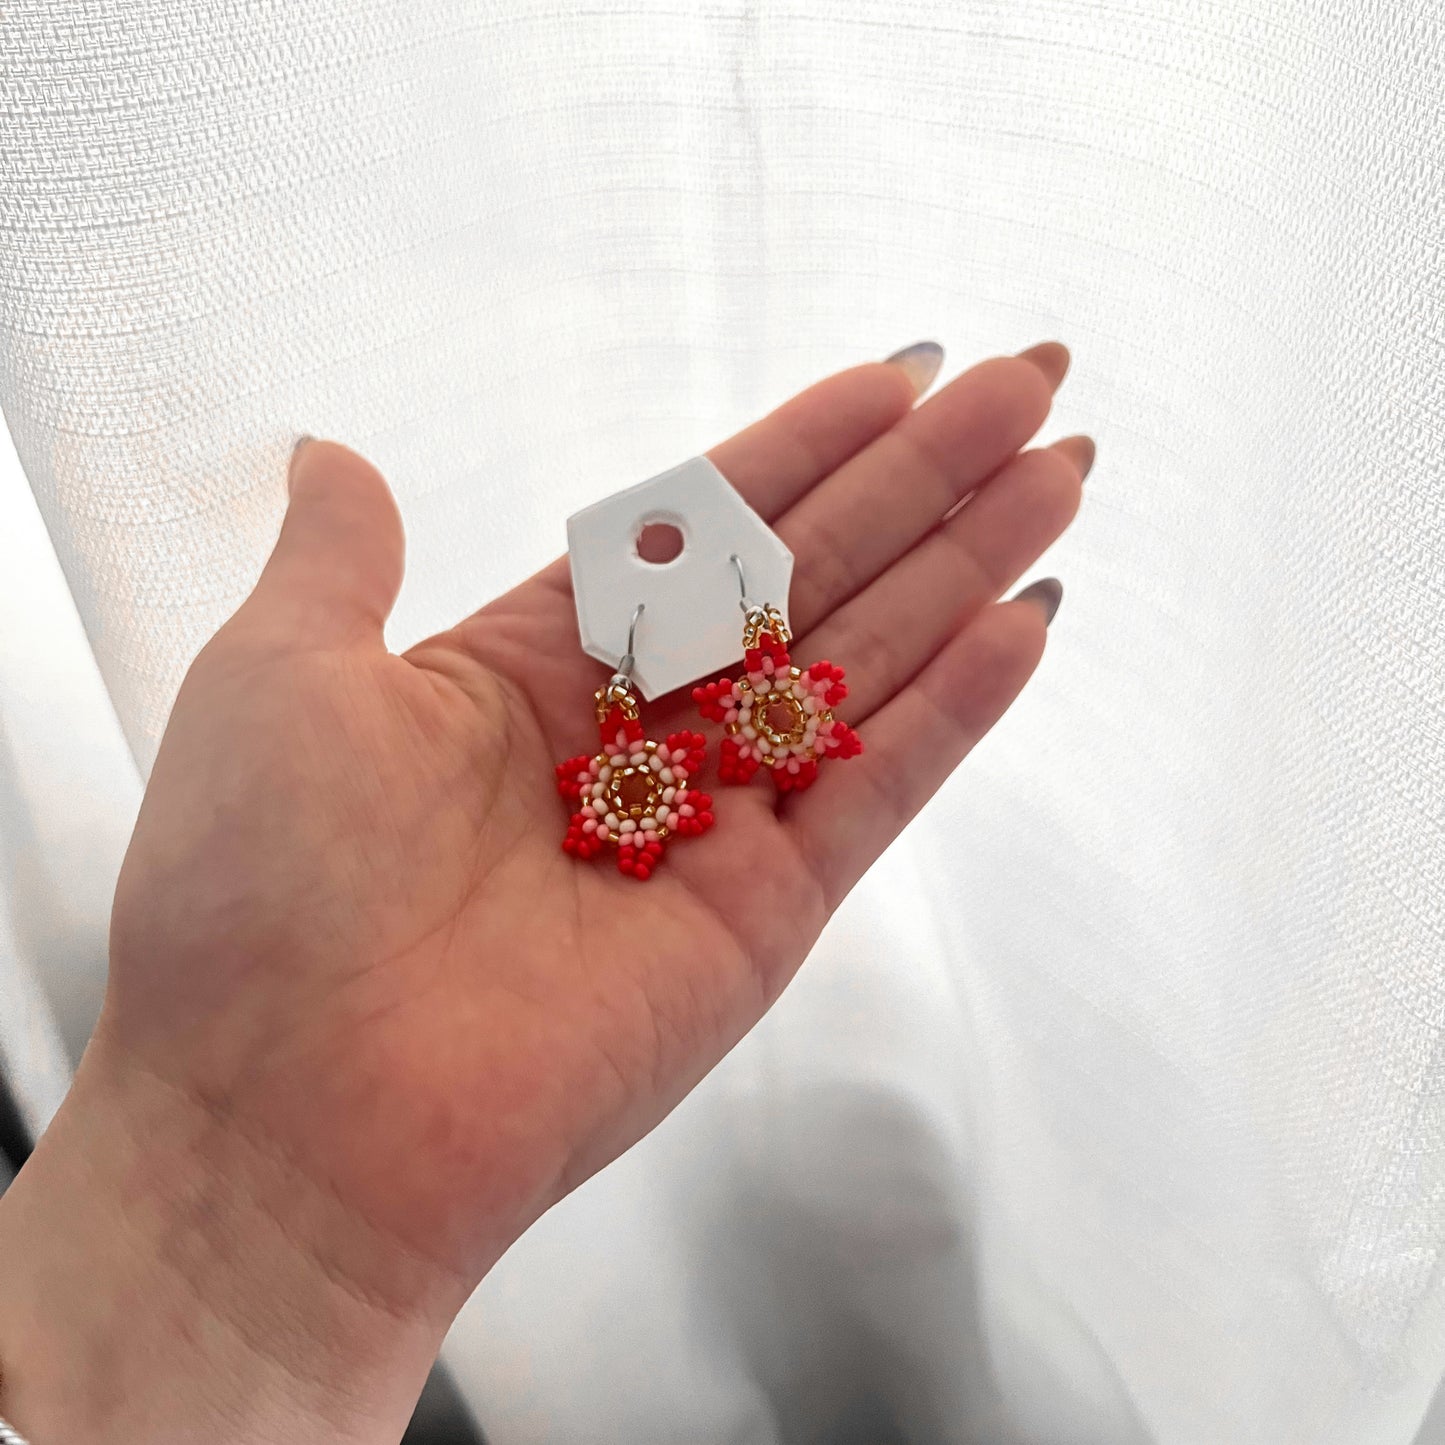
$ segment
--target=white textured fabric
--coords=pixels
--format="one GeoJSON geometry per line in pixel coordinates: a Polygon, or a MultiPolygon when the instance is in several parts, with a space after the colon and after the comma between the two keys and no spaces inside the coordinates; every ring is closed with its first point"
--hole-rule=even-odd
{"type": "Polygon", "coordinates": [[[44,527],[5,433],[0,427],[0,1070],[32,1135],[40,1133],[64,1094],[70,1062],[77,1058],[96,1016],[103,983],[110,895],[139,793],[138,779],[44,527]]]}
{"type": "Polygon", "coordinates": [[[1445,1369],[1445,499],[1440,458],[1445,437],[1445,19],[1434,0],[1380,6],[1249,0],[1181,6],[1125,0],[540,5],[454,0],[82,4],[13,0],[0,15],[0,398],[131,746],[145,764],[188,656],[246,590],[276,530],[288,447],[298,431],[338,436],[373,456],[396,484],[409,531],[410,571],[392,632],[399,645],[473,607],[553,554],[570,509],[692,454],[825,370],[936,334],[957,361],[1060,334],[1077,352],[1055,423],[1100,439],[1081,519],[1055,558],[1068,590],[1041,673],[1010,717],[851,901],[777,1011],[659,1132],[544,1220],[491,1276],[455,1331],[449,1355],[495,1441],[967,1442],[1092,1445],[1407,1445],[1445,1369]]]}

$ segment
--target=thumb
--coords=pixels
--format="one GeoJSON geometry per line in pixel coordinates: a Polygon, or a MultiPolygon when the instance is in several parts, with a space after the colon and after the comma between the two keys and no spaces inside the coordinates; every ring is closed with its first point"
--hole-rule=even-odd
{"type": "Polygon", "coordinates": [[[289,476],[289,503],[277,542],[253,592],[241,609],[248,622],[282,627],[296,640],[322,645],[336,645],[379,636],[399,591],[404,568],[404,539],[400,515],[388,485],[373,465],[341,444],[305,438],[292,453],[289,476]]]}

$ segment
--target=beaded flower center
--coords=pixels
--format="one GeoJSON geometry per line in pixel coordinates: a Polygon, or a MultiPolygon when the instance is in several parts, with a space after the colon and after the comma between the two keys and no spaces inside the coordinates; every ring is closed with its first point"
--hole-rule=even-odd
{"type": "MultiPolygon", "coordinates": [[[[753,721],[759,733],[768,740],[773,749],[789,750],[803,741],[807,726],[807,714],[801,701],[793,692],[775,692],[754,702],[753,721]]],[[[796,668],[791,668],[791,675],[794,680],[800,679],[802,673],[796,668]]]]}
{"type": "MultiPolygon", "coordinates": [[[[617,769],[608,782],[605,790],[610,812],[635,819],[655,816],[657,806],[662,798],[662,784],[653,770],[656,744],[649,742],[644,745],[648,755],[647,762],[617,769]]],[[[658,836],[666,836],[666,826],[659,826],[658,836]]]]}

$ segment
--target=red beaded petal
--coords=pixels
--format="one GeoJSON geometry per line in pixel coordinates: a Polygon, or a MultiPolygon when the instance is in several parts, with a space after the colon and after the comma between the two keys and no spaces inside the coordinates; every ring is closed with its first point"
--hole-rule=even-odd
{"type": "Polygon", "coordinates": [[[588,755],[583,754],[558,764],[555,770],[558,790],[562,797],[575,801],[578,797],[591,760],[588,755]]]}
{"type": "Polygon", "coordinates": [[[716,681],[693,689],[692,696],[704,718],[712,722],[721,723],[725,722],[727,709],[731,706],[732,692],[732,682],[728,677],[724,677],[716,681]]]}
{"type": "Polygon", "coordinates": [[[777,791],[781,793],[805,791],[817,778],[818,765],[816,760],[810,759],[800,764],[796,773],[784,767],[773,768],[772,775],[777,791]]]}
{"type": "Polygon", "coordinates": [[[756,756],[742,757],[737,741],[730,737],[725,737],[720,747],[719,780],[727,784],[744,784],[752,778],[761,763],[756,756]]]}

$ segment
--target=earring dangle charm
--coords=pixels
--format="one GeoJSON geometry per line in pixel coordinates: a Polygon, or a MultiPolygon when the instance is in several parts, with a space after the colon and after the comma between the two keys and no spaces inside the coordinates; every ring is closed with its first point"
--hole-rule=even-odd
{"type": "Polygon", "coordinates": [[[749,605],[741,560],[732,556],[742,594],[744,674],[734,681],[726,676],[692,691],[703,717],[724,725],[718,776],[724,783],[745,784],[762,765],[768,768],[778,792],[803,791],[816,780],[819,762],[826,758],[847,759],[862,753],[862,740],[848,724],[834,717],[832,709],[848,695],[842,669],[822,660],[803,670],[793,665],[788,649],[792,637],[778,609],[771,605],[749,605]]]}
{"type": "Polygon", "coordinates": [[[667,839],[674,835],[684,837],[700,835],[714,825],[711,797],[692,785],[705,760],[706,742],[701,734],[686,730],[672,733],[661,743],[647,739],[630,675],[635,661],[632,650],[637,623],[645,608],[637,606],[629,630],[628,651],[608,683],[594,695],[601,747],[595,755],[582,754],[556,766],[557,787],[562,797],[575,805],[561,846],[578,861],[591,860],[610,847],[616,851],[619,871],[642,881],[649,878],[663,856],[667,839]]]}

